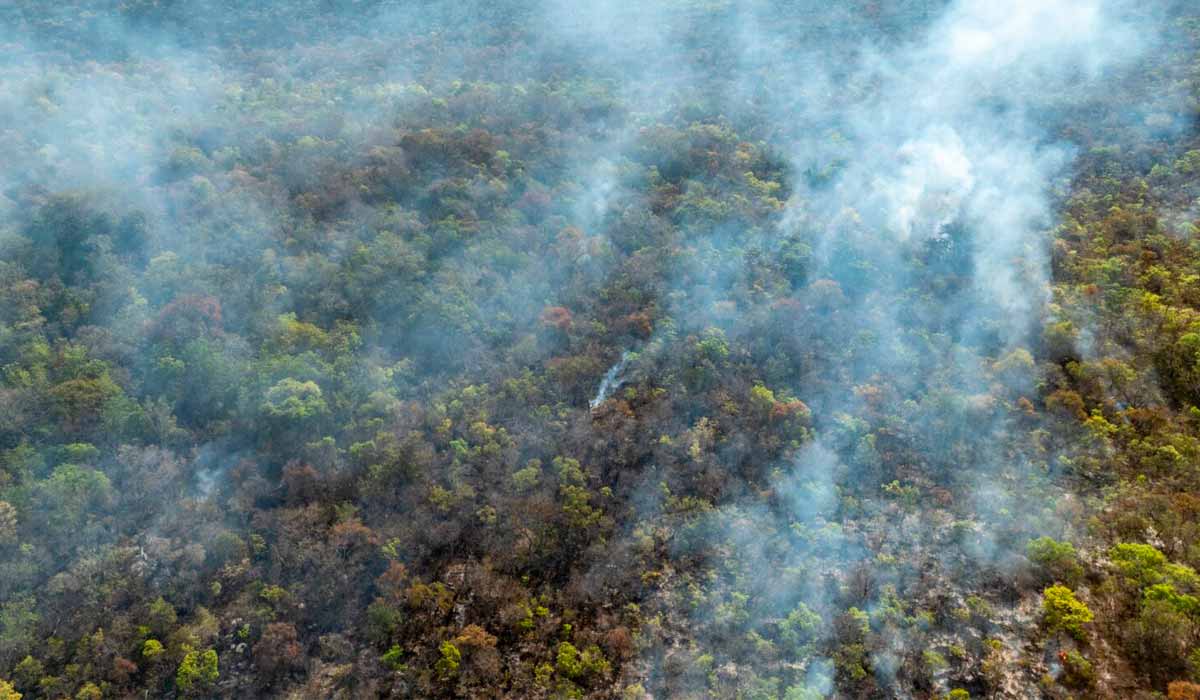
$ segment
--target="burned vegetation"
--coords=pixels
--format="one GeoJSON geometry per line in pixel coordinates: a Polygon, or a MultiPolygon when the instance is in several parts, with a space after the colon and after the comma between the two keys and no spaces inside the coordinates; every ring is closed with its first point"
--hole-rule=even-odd
{"type": "Polygon", "coordinates": [[[0,698],[523,698],[811,700],[818,698],[1200,698],[1200,154],[1200,15],[1190,2],[1101,0],[565,1],[204,0],[12,1],[0,13],[0,698]]]}

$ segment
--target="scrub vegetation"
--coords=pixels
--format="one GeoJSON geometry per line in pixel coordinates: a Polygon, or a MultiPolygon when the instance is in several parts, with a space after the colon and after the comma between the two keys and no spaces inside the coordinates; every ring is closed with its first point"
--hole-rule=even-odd
{"type": "Polygon", "coordinates": [[[10,0],[0,16],[0,698],[525,698],[809,700],[820,698],[1200,698],[1200,8],[1181,0],[667,0],[398,2],[382,0],[10,0]]]}

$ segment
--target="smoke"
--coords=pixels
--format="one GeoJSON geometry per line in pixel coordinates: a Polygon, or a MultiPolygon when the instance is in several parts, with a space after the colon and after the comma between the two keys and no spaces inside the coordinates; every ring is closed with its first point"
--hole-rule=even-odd
{"type": "MultiPolygon", "coordinates": [[[[1056,223],[1055,201],[1076,148],[1057,135],[1077,104],[1087,103],[1114,73],[1131,68],[1154,43],[1158,29],[1153,12],[1137,15],[1121,2],[1077,0],[1056,3],[959,0],[908,33],[852,47],[827,35],[803,43],[773,5],[732,3],[742,85],[708,86],[729,115],[745,109],[748,97],[761,101],[778,146],[787,154],[795,189],[774,231],[696,233],[697,246],[714,246],[713,266],[691,275],[678,270],[670,313],[685,328],[719,327],[730,334],[750,332],[745,321],[715,311],[743,284],[754,247],[780,252],[785,241],[801,238],[812,250],[807,289],[796,290],[811,308],[824,307],[825,320],[797,319],[784,345],[847,349],[851,356],[782,387],[813,407],[818,441],[776,468],[771,509],[748,505],[755,499],[717,509],[675,537],[677,559],[706,561],[698,570],[731,578],[727,589],[748,596],[738,630],[769,637],[779,618],[799,606],[820,613],[824,649],[837,651],[857,642],[836,621],[851,603],[866,609],[876,634],[893,637],[875,648],[868,663],[878,685],[902,696],[904,661],[928,642],[927,630],[886,622],[891,599],[925,599],[947,585],[961,598],[1015,576],[1025,541],[1035,532],[1061,532],[1067,525],[1053,514],[1055,458],[1030,439],[1039,426],[1016,409],[1017,399],[1032,396],[1037,370],[1030,356],[1049,298],[1049,240],[1056,223]],[[940,495],[943,505],[916,512],[914,502],[940,495]]],[[[729,637],[730,601],[698,604],[689,629],[702,648],[740,657],[729,637]]],[[[654,648],[646,658],[671,688],[671,649],[654,648]]],[[[662,87],[691,79],[679,58],[666,62],[662,87]]],[[[810,670],[822,667],[812,647],[787,659],[810,670]]],[[[816,27],[827,27],[819,11],[808,7],[816,27]]],[[[1018,629],[1031,621],[1018,616],[1007,623],[1018,629]]],[[[642,13],[670,12],[664,2],[642,13]]],[[[648,44],[671,51],[661,36],[648,44]]],[[[601,381],[603,394],[617,364],[601,381]]],[[[827,682],[808,685],[829,693],[827,682]]]]}
{"type": "MultiPolygon", "coordinates": [[[[850,207],[868,223],[892,234],[897,254],[947,234],[947,227],[956,222],[968,228],[974,290],[963,302],[957,325],[965,329],[978,325],[982,314],[967,310],[996,306],[1006,346],[1024,342],[1029,322],[1045,301],[1047,233],[1053,224],[1049,196],[1070,155],[1070,145],[1054,141],[1056,109],[1098,87],[1096,80],[1107,70],[1126,65],[1136,58],[1151,37],[1123,18],[1110,4],[1086,1],[1058,3],[955,2],[914,44],[889,53],[867,53],[859,82],[876,85],[863,101],[844,107],[845,169],[837,179],[833,194],[811,193],[795,206],[824,218],[850,207]]],[[[795,156],[798,171],[812,166],[803,149],[795,156]]],[[[884,274],[901,289],[908,279],[884,274]]],[[[836,241],[822,240],[824,248],[836,241]]]]}
{"type": "Polygon", "coordinates": [[[616,389],[620,387],[622,375],[629,360],[629,351],[623,352],[618,362],[608,369],[603,376],[599,385],[595,397],[589,401],[589,406],[593,410],[602,404],[612,393],[616,389]]]}
{"type": "MultiPolygon", "coordinates": [[[[1049,237],[1076,146],[1065,125],[1115,76],[1143,62],[1155,44],[1161,17],[1124,0],[123,3],[64,37],[53,28],[70,18],[21,16],[0,33],[0,252],[34,261],[31,215],[58,194],[101,195],[113,221],[142,221],[143,242],[121,243],[122,222],[80,253],[105,283],[106,302],[86,306],[79,336],[90,352],[133,369],[121,378],[151,424],[148,441],[202,445],[180,479],[221,518],[219,500],[240,490],[235,518],[282,497],[272,490],[284,463],[298,456],[344,476],[363,454],[430,462],[428,484],[386,483],[387,469],[362,456],[373,484],[384,483],[363,518],[382,532],[409,532],[391,521],[388,498],[470,493],[487,513],[489,489],[457,488],[463,473],[483,467],[448,456],[494,429],[489,420],[517,437],[487,454],[504,468],[559,456],[558,439],[593,450],[634,525],[583,562],[597,589],[623,574],[640,582],[648,624],[637,667],[662,692],[747,689],[759,655],[805,698],[870,681],[898,698],[927,682],[910,659],[969,625],[948,613],[988,594],[1005,611],[1002,636],[1031,623],[1013,582],[1026,539],[1068,529],[1054,509],[1056,454],[1042,442],[1040,418],[1020,407],[1037,392],[1038,374],[1031,352],[1049,303],[1049,237]],[[439,426],[429,449],[385,448],[391,432],[439,426]],[[530,404],[477,411],[462,408],[502,387],[530,404]],[[606,433],[620,401],[638,431],[606,433]]],[[[451,526],[419,529],[419,552],[455,550],[451,526]]]]}

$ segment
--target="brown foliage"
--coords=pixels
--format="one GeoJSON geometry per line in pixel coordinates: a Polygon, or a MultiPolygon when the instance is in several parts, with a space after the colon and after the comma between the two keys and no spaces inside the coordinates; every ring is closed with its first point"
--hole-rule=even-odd
{"type": "Polygon", "coordinates": [[[1083,399],[1077,392],[1067,389],[1060,389],[1049,395],[1045,400],[1047,409],[1065,416],[1070,416],[1082,420],[1086,418],[1085,405],[1083,399]]]}
{"type": "Polygon", "coordinates": [[[253,649],[254,662],[268,678],[302,667],[304,660],[303,650],[299,642],[296,628],[290,623],[279,622],[268,624],[262,636],[253,649]]]}
{"type": "Polygon", "coordinates": [[[319,473],[310,465],[293,460],[284,467],[281,480],[285,491],[285,502],[290,506],[296,506],[305,505],[316,500],[319,496],[321,489],[319,473]]]}
{"type": "Polygon", "coordinates": [[[133,662],[123,657],[116,657],[114,660],[112,677],[115,682],[122,684],[127,683],[131,677],[135,675],[139,670],[137,665],[133,662]]]}
{"type": "Polygon", "coordinates": [[[544,309],[541,314],[540,320],[543,325],[549,327],[553,327],[564,332],[570,330],[573,324],[573,320],[571,312],[564,307],[558,306],[551,306],[544,309]]]}
{"type": "Polygon", "coordinates": [[[193,295],[184,295],[167,304],[159,314],[149,333],[154,341],[169,340],[199,336],[213,336],[222,334],[222,308],[219,300],[211,296],[193,295]]]}
{"type": "Polygon", "coordinates": [[[604,641],[604,646],[609,656],[622,661],[632,657],[635,650],[632,636],[628,628],[624,626],[620,626],[611,629],[605,634],[604,641]]]}
{"type": "Polygon", "coordinates": [[[376,579],[376,586],[380,594],[391,604],[396,605],[403,601],[405,597],[405,583],[408,575],[406,567],[398,561],[391,561],[387,570],[376,579]]]}
{"type": "Polygon", "coordinates": [[[476,624],[472,624],[465,627],[461,633],[453,640],[458,647],[477,648],[494,647],[497,642],[497,638],[493,635],[489,633],[482,627],[476,624]]]}
{"type": "Polygon", "coordinates": [[[343,556],[351,556],[355,554],[364,554],[378,545],[378,539],[374,532],[357,519],[351,519],[332,526],[330,533],[330,541],[343,556]]]}

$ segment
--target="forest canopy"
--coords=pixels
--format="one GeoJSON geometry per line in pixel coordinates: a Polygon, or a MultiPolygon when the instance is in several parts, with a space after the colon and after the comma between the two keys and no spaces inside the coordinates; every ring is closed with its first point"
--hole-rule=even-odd
{"type": "Polygon", "coordinates": [[[0,698],[524,698],[810,700],[818,698],[1200,698],[1200,9],[1183,0],[799,0],[404,1],[396,0],[12,0],[0,13],[0,698]]]}

